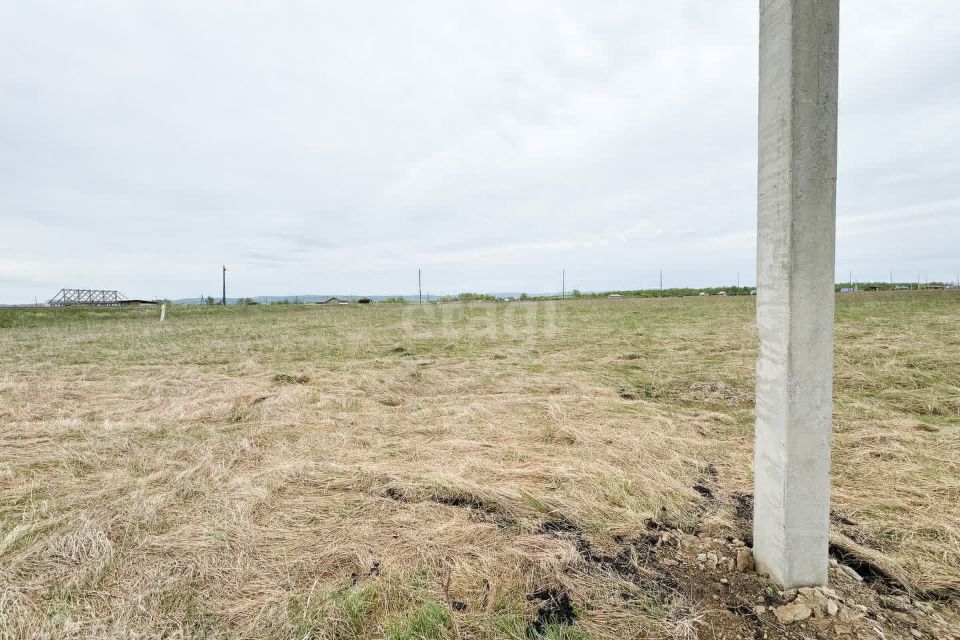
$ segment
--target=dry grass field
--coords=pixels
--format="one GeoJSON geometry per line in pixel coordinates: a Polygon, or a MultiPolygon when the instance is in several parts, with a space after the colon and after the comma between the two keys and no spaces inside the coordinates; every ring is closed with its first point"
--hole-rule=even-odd
{"type": "MultiPolygon", "coordinates": [[[[681,559],[697,554],[693,546],[749,538],[756,337],[753,298],[543,302],[463,305],[172,307],[161,326],[157,309],[0,309],[0,638],[455,638],[814,637],[828,632],[811,624],[791,631],[751,612],[762,578],[732,575],[725,591],[712,590],[718,577],[663,554],[664,532],[675,532],[681,559]]],[[[862,585],[831,572],[837,590],[871,599],[869,623],[896,637],[904,613],[872,608],[877,596],[901,593],[926,607],[934,630],[954,624],[960,590],[960,294],[900,292],[838,296],[833,469],[833,553],[869,578],[862,585]]]]}

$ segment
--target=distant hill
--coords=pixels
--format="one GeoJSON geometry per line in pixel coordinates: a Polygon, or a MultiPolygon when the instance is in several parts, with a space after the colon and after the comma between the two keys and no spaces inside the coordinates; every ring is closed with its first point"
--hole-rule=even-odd
{"type": "MultiPolygon", "coordinates": [[[[335,294],[307,294],[305,295],[267,296],[255,296],[248,298],[262,304],[267,304],[286,301],[291,302],[311,303],[325,300],[331,297],[335,297],[345,300],[355,301],[360,298],[368,298],[374,301],[383,301],[389,299],[403,298],[408,301],[417,301],[419,297],[415,295],[399,296],[374,296],[335,294]]],[[[201,304],[202,300],[198,298],[182,298],[170,301],[176,304],[201,304]]],[[[227,297],[228,304],[237,304],[242,298],[235,298],[227,297]]],[[[430,295],[429,300],[437,300],[440,296],[430,295]]],[[[219,303],[220,298],[216,297],[215,302],[219,303]]],[[[428,300],[428,296],[424,295],[424,301],[428,300]]]]}

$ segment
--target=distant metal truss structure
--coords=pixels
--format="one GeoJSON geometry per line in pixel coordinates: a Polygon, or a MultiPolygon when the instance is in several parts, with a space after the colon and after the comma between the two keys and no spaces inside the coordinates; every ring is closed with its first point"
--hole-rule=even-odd
{"type": "Polygon", "coordinates": [[[53,307],[84,306],[120,306],[127,298],[115,290],[71,289],[64,288],[49,301],[49,305],[53,307]]]}

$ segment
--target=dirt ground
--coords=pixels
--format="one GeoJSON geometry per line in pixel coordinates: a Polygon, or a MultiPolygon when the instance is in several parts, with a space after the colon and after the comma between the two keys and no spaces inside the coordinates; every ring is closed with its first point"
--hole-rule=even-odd
{"type": "Polygon", "coordinates": [[[746,561],[751,541],[753,396],[756,337],[752,297],[532,302],[502,304],[170,307],[161,326],[156,309],[0,309],[0,638],[546,638],[571,640],[629,638],[960,638],[960,295],[950,292],[880,292],[838,296],[830,586],[828,591],[784,592],[736,560],[746,561]]]}

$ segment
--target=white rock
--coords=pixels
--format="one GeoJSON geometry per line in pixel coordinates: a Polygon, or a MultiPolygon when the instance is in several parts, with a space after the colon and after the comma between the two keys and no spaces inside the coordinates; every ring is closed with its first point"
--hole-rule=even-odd
{"type": "Polygon", "coordinates": [[[858,574],[855,570],[850,567],[846,565],[840,564],[839,567],[844,573],[859,582],[863,582],[863,577],[858,574]]]}
{"type": "Polygon", "coordinates": [[[830,598],[837,600],[842,600],[842,598],[832,589],[828,587],[818,587],[818,589],[821,593],[830,598]]]}
{"type": "Polygon", "coordinates": [[[774,614],[778,621],[784,624],[789,624],[807,619],[813,614],[812,609],[806,605],[801,603],[793,603],[774,608],[774,614]]]}

